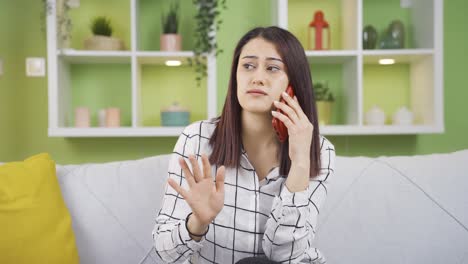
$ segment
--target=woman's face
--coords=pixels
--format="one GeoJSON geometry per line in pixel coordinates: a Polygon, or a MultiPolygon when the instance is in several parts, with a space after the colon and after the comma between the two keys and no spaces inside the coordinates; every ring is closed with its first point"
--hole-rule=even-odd
{"type": "Polygon", "coordinates": [[[273,107],[273,100],[279,100],[282,92],[286,90],[289,80],[286,71],[286,67],[281,58],[274,45],[262,38],[258,37],[251,40],[243,47],[239,58],[239,62],[237,66],[237,96],[240,104],[243,110],[256,113],[266,113],[271,114],[270,112],[273,107]]]}

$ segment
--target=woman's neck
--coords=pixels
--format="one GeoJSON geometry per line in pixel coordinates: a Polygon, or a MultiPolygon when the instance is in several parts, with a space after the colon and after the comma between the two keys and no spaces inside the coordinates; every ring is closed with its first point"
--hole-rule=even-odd
{"type": "Polygon", "coordinates": [[[255,146],[255,149],[264,149],[279,148],[279,142],[276,135],[272,125],[272,117],[266,114],[257,114],[244,111],[241,112],[242,134],[242,141],[245,149],[251,146],[255,146]]]}

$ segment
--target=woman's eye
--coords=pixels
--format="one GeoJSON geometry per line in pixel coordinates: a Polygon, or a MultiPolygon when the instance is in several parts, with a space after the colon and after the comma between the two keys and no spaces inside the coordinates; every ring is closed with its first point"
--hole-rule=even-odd
{"type": "Polygon", "coordinates": [[[244,64],[243,63],[243,67],[248,70],[252,69],[255,67],[251,64],[246,64],[248,63],[244,64]]]}
{"type": "Polygon", "coordinates": [[[280,70],[280,68],[276,66],[268,66],[267,69],[269,71],[275,72],[280,70]]]}

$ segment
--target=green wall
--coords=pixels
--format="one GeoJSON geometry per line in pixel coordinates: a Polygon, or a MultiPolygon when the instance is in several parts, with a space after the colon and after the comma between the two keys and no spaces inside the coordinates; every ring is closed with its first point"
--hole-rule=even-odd
{"type": "MultiPolygon", "coordinates": [[[[58,163],[98,162],[141,158],[171,152],[176,141],[176,137],[152,138],[51,138],[47,137],[47,78],[29,78],[25,76],[25,57],[46,57],[46,41],[41,31],[40,20],[41,0],[0,0],[0,57],[4,62],[4,75],[0,77],[0,161],[18,160],[39,152],[49,152],[58,163]]],[[[444,5],[444,99],[445,133],[432,135],[372,136],[328,136],[336,147],[338,155],[346,156],[365,155],[373,156],[423,154],[435,152],[448,152],[468,148],[468,123],[465,117],[467,110],[465,101],[468,96],[468,86],[464,77],[466,73],[465,66],[468,56],[464,50],[468,45],[468,34],[465,27],[468,23],[468,17],[464,14],[468,7],[468,2],[464,0],[446,0],[444,5]]],[[[220,110],[224,101],[229,74],[231,56],[235,45],[240,36],[253,26],[268,25],[270,20],[270,0],[227,0],[228,10],[224,11],[222,30],[218,32],[219,44],[224,50],[218,60],[218,109],[220,110]]]]}
{"type": "MultiPolygon", "coordinates": [[[[19,36],[14,34],[13,27],[0,26],[0,36],[8,36],[8,42],[4,37],[0,43],[0,58],[3,62],[4,68],[3,70],[4,74],[0,78],[0,156],[4,159],[8,156],[13,159],[13,152],[12,131],[15,130],[15,123],[11,114],[15,111],[13,102],[10,99],[15,97],[15,89],[8,88],[15,78],[12,72],[16,72],[11,68],[5,70],[5,65],[12,65],[9,67],[13,67],[13,60],[16,56],[12,43],[17,41],[14,39],[19,36]]],[[[9,8],[10,13],[4,11],[4,2],[1,2],[0,11],[0,25],[6,25],[14,17],[9,15],[14,8],[9,8]]]]}

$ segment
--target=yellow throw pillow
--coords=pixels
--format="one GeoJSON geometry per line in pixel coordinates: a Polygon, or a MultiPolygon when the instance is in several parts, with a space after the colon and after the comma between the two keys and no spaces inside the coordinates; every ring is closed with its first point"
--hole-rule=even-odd
{"type": "Polygon", "coordinates": [[[78,255],[71,223],[71,218],[62,196],[56,174],[55,163],[46,152],[29,158],[21,162],[12,162],[0,165],[0,263],[13,263],[17,264],[28,263],[69,264],[74,263],[79,263],[78,255]]]}

